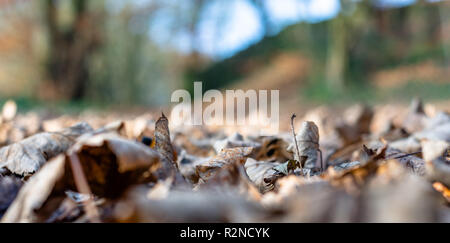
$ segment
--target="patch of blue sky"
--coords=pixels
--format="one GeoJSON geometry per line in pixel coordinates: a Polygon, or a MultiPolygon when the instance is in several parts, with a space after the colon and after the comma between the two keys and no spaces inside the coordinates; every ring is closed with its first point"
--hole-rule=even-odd
{"type": "Polygon", "coordinates": [[[415,0],[377,0],[376,2],[375,0],[375,5],[379,7],[390,8],[403,7],[411,4],[415,2],[415,0]]]}
{"type": "MultiPolygon", "coordinates": [[[[221,59],[229,57],[245,49],[249,46],[261,40],[266,34],[258,12],[249,0],[213,0],[207,6],[201,17],[201,21],[197,32],[198,36],[193,43],[187,31],[179,30],[177,34],[173,34],[172,29],[176,24],[167,10],[158,11],[158,15],[153,18],[149,33],[149,37],[159,45],[166,48],[168,45],[182,52],[187,53],[191,52],[194,48],[198,51],[213,58],[221,59]]],[[[311,23],[314,23],[333,18],[340,12],[340,0],[266,0],[265,3],[272,26],[275,30],[271,34],[277,33],[287,26],[303,21],[311,23]]],[[[383,7],[401,7],[406,6],[415,2],[415,0],[377,0],[376,5],[383,7]]],[[[184,0],[167,0],[172,4],[188,5],[189,2],[184,0]]],[[[137,6],[141,6],[153,0],[134,0],[137,6]]]]}

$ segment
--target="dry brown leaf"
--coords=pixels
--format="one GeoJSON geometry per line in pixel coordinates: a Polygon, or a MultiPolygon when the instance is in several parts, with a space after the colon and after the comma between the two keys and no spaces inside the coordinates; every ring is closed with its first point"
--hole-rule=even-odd
{"type": "Polygon", "coordinates": [[[168,125],[168,121],[167,117],[163,114],[162,115],[158,120],[155,125],[155,146],[156,150],[169,160],[172,164],[176,166],[176,161],[177,161],[175,152],[172,145],[170,137],[170,133],[168,125]]]}
{"type": "Polygon", "coordinates": [[[367,183],[368,179],[375,174],[379,166],[379,162],[385,159],[386,155],[387,145],[382,148],[378,150],[376,154],[372,155],[368,161],[364,164],[360,166],[354,167],[348,170],[340,171],[338,172],[332,168],[332,167],[328,169],[328,174],[324,175],[324,179],[328,179],[333,186],[342,187],[349,193],[355,195],[359,194],[364,185],[367,183]]]}
{"type": "MultiPolygon", "coordinates": [[[[115,197],[120,195],[122,191],[131,184],[146,181],[156,181],[152,172],[160,167],[160,155],[154,150],[140,143],[124,139],[113,133],[104,133],[95,135],[82,137],[68,152],[68,154],[77,154],[93,193],[96,195],[104,197],[115,197]]],[[[67,170],[68,175],[71,179],[71,170],[67,170]]],[[[75,185],[71,185],[73,189],[75,185]]]]}
{"type": "MultiPolygon", "coordinates": [[[[96,196],[110,198],[117,198],[131,185],[152,181],[156,181],[157,177],[153,173],[160,165],[160,154],[140,143],[120,138],[114,133],[106,133],[104,134],[94,134],[83,136],[67,153],[78,157],[92,193],[96,196]]],[[[76,189],[73,173],[69,162],[70,156],[60,155],[49,162],[37,174],[32,177],[22,189],[13,204],[7,212],[4,218],[5,222],[42,222],[48,219],[64,200],[65,196],[65,191],[70,190],[75,191],[76,189]]]]}
{"type": "Polygon", "coordinates": [[[247,158],[252,152],[253,149],[250,147],[244,147],[240,148],[232,148],[223,150],[217,155],[212,158],[207,162],[196,166],[196,171],[200,179],[206,181],[216,174],[219,169],[225,165],[235,163],[240,164],[244,164],[247,158]]]}
{"type": "Polygon", "coordinates": [[[34,173],[48,160],[67,150],[71,145],[75,143],[75,139],[84,133],[91,132],[92,128],[86,123],[80,123],[72,127],[66,129],[60,132],[48,133],[50,132],[37,134],[21,141],[0,149],[0,168],[5,168],[15,174],[22,176],[28,176],[34,173]]]}
{"type": "Polygon", "coordinates": [[[162,158],[160,163],[162,167],[156,172],[158,179],[163,180],[169,177],[174,177],[174,185],[179,186],[188,186],[188,184],[184,177],[180,174],[179,169],[177,163],[177,155],[175,151],[171,142],[169,127],[169,122],[167,118],[162,112],[162,116],[158,120],[155,125],[155,149],[161,154],[162,158]]]}
{"type": "Polygon", "coordinates": [[[251,180],[258,188],[260,192],[264,193],[274,189],[273,183],[277,180],[273,178],[278,174],[272,168],[276,166],[281,164],[279,163],[274,163],[259,161],[249,158],[245,164],[246,171],[248,175],[251,180]]]}

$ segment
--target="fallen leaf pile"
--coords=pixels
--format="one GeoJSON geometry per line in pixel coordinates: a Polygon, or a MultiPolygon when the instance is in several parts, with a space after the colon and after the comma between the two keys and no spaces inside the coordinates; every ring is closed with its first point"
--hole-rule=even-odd
{"type": "Polygon", "coordinates": [[[416,99],[409,109],[396,108],[399,112],[392,112],[393,106],[370,107],[357,105],[338,113],[324,106],[310,111],[301,118],[280,120],[291,128],[272,136],[253,134],[243,135],[237,130],[228,134],[222,129],[215,127],[184,126],[172,127],[169,120],[164,114],[157,116],[146,114],[133,119],[116,115],[101,116],[93,114],[49,118],[37,113],[17,114],[17,104],[10,100],[3,107],[0,122],[0,222],[450,222],[450,114],[427,108],[416,99]]]}

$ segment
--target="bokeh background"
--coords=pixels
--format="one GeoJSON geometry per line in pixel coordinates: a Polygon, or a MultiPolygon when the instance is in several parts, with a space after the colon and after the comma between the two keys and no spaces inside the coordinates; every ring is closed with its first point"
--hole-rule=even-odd
{"type": "Polygon", "coordinates": [[[169,106],[172,91],[182,88],[193,90],[193,81],[203,81],[205,89],[280,89],[281,107],[289,107],[328,104],[408,102],[415,97],[437,102],[448,102],[450,98],[450,2],[425,0],[134,0],[0,0],[0,100],[14,99],[22,110],[45,106],[77,107],[81,109],[88,107],[109,107],[113,106],[154,107],[169,106]]]}

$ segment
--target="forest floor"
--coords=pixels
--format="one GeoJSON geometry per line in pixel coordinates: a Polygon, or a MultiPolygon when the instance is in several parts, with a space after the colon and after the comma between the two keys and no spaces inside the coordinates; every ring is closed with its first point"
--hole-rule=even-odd
{"type": "Polygon", "coordinates": [[[141,108],[126,111],[96,110],[63,115],[39,111],[17,112],[17,104],[9,101],[3,106],[0,128],[0,222],[450,222],[450,100],[424,104],[416,99],[409,105],[402,104],[311,106],[282,103],[280,114],[280,131],[272,135],[262,134],[259,127],[175,126],[158,111],[149,111],[141,108]]]}

